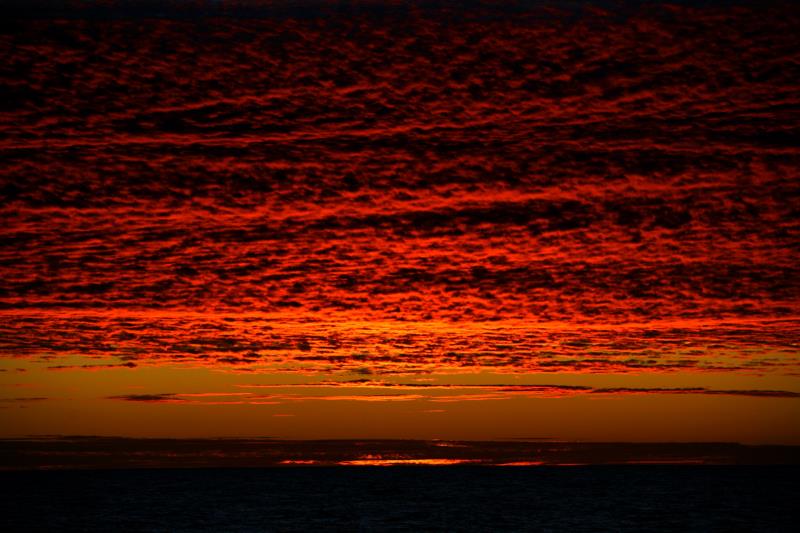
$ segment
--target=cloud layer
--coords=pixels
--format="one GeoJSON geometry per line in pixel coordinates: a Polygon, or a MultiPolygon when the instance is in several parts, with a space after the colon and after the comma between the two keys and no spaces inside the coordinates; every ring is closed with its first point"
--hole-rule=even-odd
{"type": "Polygon", "coordinates": [[[438,9],[341,16],[207,19],[27,20],[0,36],[4,98],[0,115],[0,288],[0,355],[44,358],[55,370],[63,353],[118,358],[129,366],[167,361],[246,369],[399,373],[501,368],[510,371],[662,371],[674,369],[797,373],[800,316],[798,134],[798,12],[796,8],[659,7],[614,14],[599,10],[528,10],[513,16],[488,16],[478,9],[455,18],[438,9]]]}

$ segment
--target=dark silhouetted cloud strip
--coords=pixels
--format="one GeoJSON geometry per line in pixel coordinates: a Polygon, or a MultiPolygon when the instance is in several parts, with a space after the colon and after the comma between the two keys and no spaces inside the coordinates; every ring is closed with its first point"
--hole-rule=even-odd
{"type": "Polygon", "coordinates": [[[464,464],[523,466],[548,465],[658,463],[731,464],[800,464],[800,446],[756,446],[727,443],[608,443],[562,442],[544,439],[493,441],[349,440],[292,441],[263,438],[237,439],[136,439],[105,437],[53,437],[45,438],[0,439],[0,470],[15,470],[49,468],[67,469],[100,468],[144,468],[165,467],[174,468],[342,465],[435,465],[464,464]]]}
{"type": "Polygon", "coordinates": [[[649,388],[639,387],[594,388],[587,386],[563,385],[502,385],[404,384],[366,381],[359,383],[350,382],[285,385],[259,385],[243,386],[255,389],[271,389],[269,394],[250,392],[218,393],[185,393],[128,394],[111,396],[105,399],[132,402],[158,403],[275,405],[298,402],[319,401],[356,401],[379,402],[414,401],[447,402],[504,400],[514,397],[566,397],[584,394],[617,395],[641,394],[719,395],[770,398],[800,398],[800,392],[780,390],[729,390],[698,387],[649,388]],[[307,394],[320,388],[328,391],[322,394],[307,394]],[[297,389],[306,393],[296,392],[291,389],[297,389]]]}

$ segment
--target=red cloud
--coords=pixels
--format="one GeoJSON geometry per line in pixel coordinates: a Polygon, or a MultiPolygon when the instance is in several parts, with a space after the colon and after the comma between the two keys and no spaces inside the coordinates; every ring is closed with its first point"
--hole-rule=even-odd
{"type": "Polygon", "coordinates": [[[669,8],[631,11],[623,22],[597,13],[527,12],[515,17],[448,17],[446,11],[419,16],[409,25],[337,16],[317,19],[231,18],[216,21],[213,33],[192,19],[18,20],[19,30],[0,36],[6,59],[0,69],[5,94],[0,125],[0,310],[0,357],[73,354],[121,358],[125,366],[165,363],[203,365],[238,371],[344,371],[389,374],[485,370],[516,372],[624,372],[717,371],[797,373],[800,279],[797,258],[797,166],[796,105],[797,10],[669,8]]]}

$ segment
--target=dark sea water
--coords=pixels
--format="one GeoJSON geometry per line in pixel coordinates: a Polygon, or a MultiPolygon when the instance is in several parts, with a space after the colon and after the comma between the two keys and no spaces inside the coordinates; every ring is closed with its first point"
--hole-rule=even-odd
{"type": "Polygon", "coordinates": [[[11,531],[419,531],[793,531],[798,519],[798,467],[649,466],[515,467],[368,467],[160,470],[3,472],[2,531],[11,531]]]}

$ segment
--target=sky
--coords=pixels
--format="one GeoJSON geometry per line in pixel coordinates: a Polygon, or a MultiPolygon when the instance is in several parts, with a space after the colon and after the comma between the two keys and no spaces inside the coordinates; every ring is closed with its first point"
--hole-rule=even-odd
{"type": "Polygon", "coordinates": [[[800,444],[800,175],[799,9],[788,3],[501,3],[455,8],[446,3],[375,3],[259,5],[258,11],[169,11],[175,4],[133,12],[109,3],[17,14],[0,26],[0,299],[0,437],[75,435],[142,437],[272,437],[286,439],[546,439],[599,442],[738,442],[758,444],[800,444]]]}

